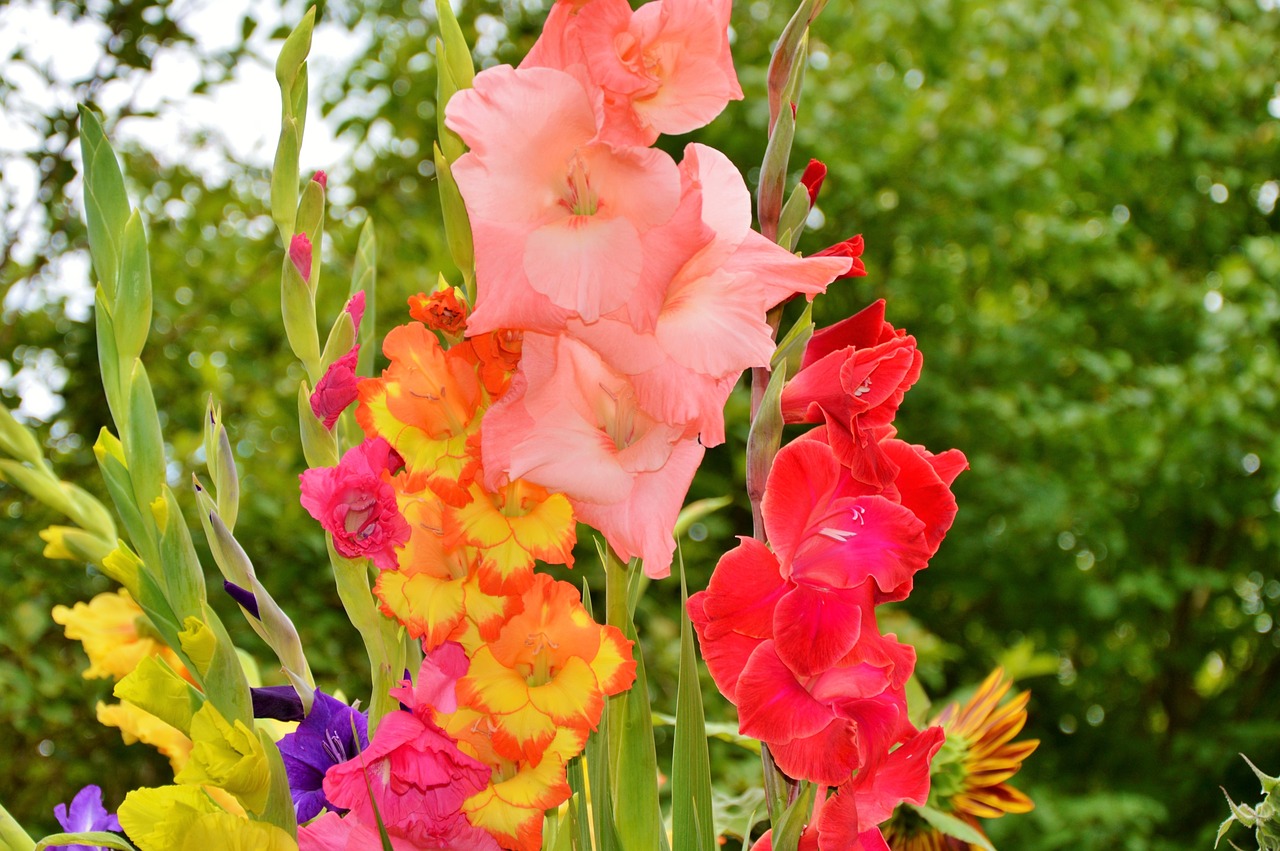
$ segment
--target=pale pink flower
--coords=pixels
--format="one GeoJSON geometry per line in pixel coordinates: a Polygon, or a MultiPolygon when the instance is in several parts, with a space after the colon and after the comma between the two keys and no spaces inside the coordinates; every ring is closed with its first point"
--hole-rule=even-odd
{"type": "Polygon", "coordinates": [[[686,424],[686,437],[700,436],[704,447],[724,442],[723,405],[743,370],[768,364],[774,349],[773,334],[765,318],[768,309],[799,291],[813,296],[849,266],[844,258],[799,258],[751,231],[750,195],[740,174],[724,154],[696,143],[687,147],[681,164],[682,198],[680,210],[661,230],[668,249],[661,262],[670,268],[666,288],[638,291],[630,305],[606,315],[594,324],[569,319],[566,331],[595,348],[612,368],[630,376],[640,405],[648,414],[672,424],[686,424]],[[649,328],[636,319],[655,315],[649,328]],[[655,305],[643,302],[656,296],[655,305]]]}
{"type": "Polygon", "coordinates": [[[660,134],[681,134],[703,127],[718,115],[730,101],[743,98],[732,63],[728,39],[730,0],[653,0],[633,12],[627,0],[590,0],[557,3],[539,40],[521,67],[553,67],[583,76],[602,91],[606,118],[601,137],[622,144],[651,145],[660,134]]]}
{"type": "Polygon", "coordinates": [[[525,334],[521,368],[506,395],[487,412],[482,427],[482,447],[488,487],[496,488],[504,477],[521,478],[567,495],[578,518],[599,530],[621,558],[644,557],[646,574],[656,578],[668,575],[674,547],[672,529],[690,482],[705,450],[699,443],[684,436],[684,428],[655,419],[640,408],[629,379],[606,365],[595,351],[571,337],[525,334]]]}
{"type": "Polygon", "coordinates": [[[346,452],[337,467],[311,468],[301,474],[301,504],[332,536],[335,549],[346,558],[370,558],[380,569],[393,569],[397,566],[396,548],[408,542],[410,527],[398,509],[395,492],[390,482],[391,473],[404,463],[383,438],[364,441],[346,452]]]}
{"type": "Polygon", "coordinates": [[[447,123],[471,147],[452,167],[471,219],[477,256],[478,300],[467,327],[471,335],[510,327],[554,333],[569,316],[592,322],[627,303],[637,290],[666,284],[649,266],[667,250],[656,230],[670,219],[680,200],[680,176],[675,162],[664,152],[640,147],[618,147],[599,141],[597,113],[590,97],[575,78],[558,70],[539,68],[517,70],[501,65],[476,75],[474,87],[458,93],[448,102],[447,123]]]}

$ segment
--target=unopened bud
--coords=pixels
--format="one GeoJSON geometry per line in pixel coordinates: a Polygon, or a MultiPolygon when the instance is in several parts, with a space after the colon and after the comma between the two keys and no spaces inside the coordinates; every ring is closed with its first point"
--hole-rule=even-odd
{"type": "Polygon", "coordinates": [[[293,235],[289,249],[289,258],[305,283],[310,281],[312,262],[312,244],[310,239],[304,232],[293,235]]]}

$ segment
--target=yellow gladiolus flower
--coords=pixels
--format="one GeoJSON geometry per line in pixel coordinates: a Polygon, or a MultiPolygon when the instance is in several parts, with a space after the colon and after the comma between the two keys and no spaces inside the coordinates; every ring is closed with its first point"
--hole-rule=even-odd
{"type": "Polygon", "coordinates": [[[212,704],[206,703],[193,717],[191,723],[191,737],[194,743],[189,762],[175,777],[178,783],[215,786],[231,793],[250,811],[260,813],[266,808],[270,783],[270,766],[264,748],[256,733],[239,721],[230,724],[212,704]]]}
{"type": "Polygon", "coordinates": [[[66,637],[81,642],[91,664],[83,673],[84,678],[113,678],[118,680],[131,673],[144,657],[159,655],[176,671],[185,673],[185,668],[174,652],[147,633],[145,614],[125,589],[116,592],[99,594],[88,603],[77,603],[71,608],[59,605],[52,609],[53,620],[64,627],[66,637]]]}

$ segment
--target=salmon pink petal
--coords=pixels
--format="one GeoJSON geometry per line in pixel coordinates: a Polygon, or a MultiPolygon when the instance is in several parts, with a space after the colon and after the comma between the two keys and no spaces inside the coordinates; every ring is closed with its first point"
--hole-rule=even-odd
{"type": "Polygon", "coordinates": [[[748,231],[744,239],[725,266],[726,271],[744,271],[754,275],[764,288],[766,307],[771,308],[797,294],[803,294],[811,300],[814,295],[825,292],[827,285],[850,268],[850,259],[840,257],[814,257],[800,258],[754,231],[748,231]]]}
{"type": "Polygon", "coordinates": [[[639,236],[634,226],[626,219],[589,217],[584,216],[552,222],[530,233],[523,259],[524,271],[534,290],[547,296],[553,304],[576,313],[586,322],[595,322],[602,313],[615,309],[626,301],[640,278],[644,262],[639,236]]]}
{"type": "Polygon", "coordinates": [[[550,334],[559,333],[573,313],[570,309],[556,305],[548,297],[529,286],[519,285],[524,278],[525,239],[529,229],[525,226],[504,224],[473,219],[471,223],[475,245],[485,245],[485,250],[476,252],[476,278],[490,283],[478,288],[475,307],[467,323],[467,333],[472,336],[510,328],[516,328],[550,334]],[[512,278],[512,270],[516,270],[519,279],[512,278]]]}
{"type": "Polygon", "coordinates": [[[870,602],[865,595],[856,592],[796,585],[781,597],[773,614],[773,630],[778,656],[800,676],[813,676],[829,669],[850,652],[861,634],[864,607],[869,608],[870,602]]]}

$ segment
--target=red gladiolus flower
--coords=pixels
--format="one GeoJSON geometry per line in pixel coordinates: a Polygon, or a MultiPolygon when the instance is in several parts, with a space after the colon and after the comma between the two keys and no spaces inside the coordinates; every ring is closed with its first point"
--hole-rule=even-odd
{"type": "MultiPolygon", "coordinates": [[[[805,186],[809,196],[810,207],[815,205],[821,187],[828,171],[824,163],[816,159],[811,159],[800,179],[801,184],[805,186]]],[[[860,236],[855,238],[862,241],[860,236]]],[[[861,254],[861,249],[856,253],[861,254]]]]}

